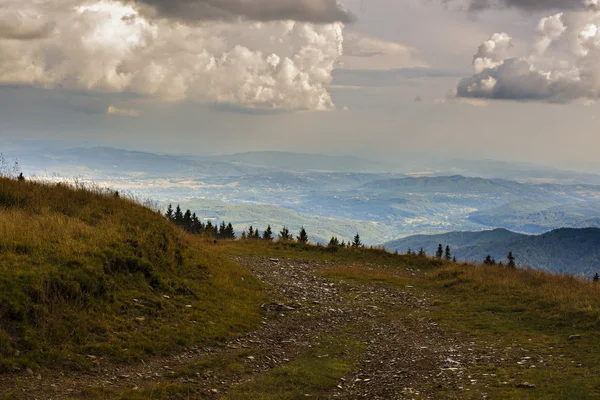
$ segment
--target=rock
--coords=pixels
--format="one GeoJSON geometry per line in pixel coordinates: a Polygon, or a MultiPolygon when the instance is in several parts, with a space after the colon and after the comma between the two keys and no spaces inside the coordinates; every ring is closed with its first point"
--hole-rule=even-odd
{"type": "Polygon", "coordinates": [[[170,296],[166,295],[163,295],[163,298],[168,299],[170,299],[170,296]]]}
{"type": "Polygon", "coordinates": [[[93,360],[96,360],[97,358],[97,356],[91,355],[86,355],[86,358],[93,360]]]}
{"type": "Polygon", "coordinates": [[[31,368],[27,368],[26,371],[27,374],[29,375],[33,375],[33,370],[31,368]]]}
{"type": "Polygon", "coordinates": [[[580,335],[576,334],[578,335],[573,335],[569,336],[569,340],[571,341],[576,340],[578,340],[582,338],[581,335],[580,335]]]}
{"type": "Polygon", "coordinates": [[[528,382],[521,382],[523,383],[518,383],[516,386],[517,388],[532,389],[536,388],[536,385],[532,384],[528,382]]]}
{"type": "Polygon", "coordinates": [[[271,258],[270,261],[274,263],[279,263],[279,259],[275,258],[271,258]]]}

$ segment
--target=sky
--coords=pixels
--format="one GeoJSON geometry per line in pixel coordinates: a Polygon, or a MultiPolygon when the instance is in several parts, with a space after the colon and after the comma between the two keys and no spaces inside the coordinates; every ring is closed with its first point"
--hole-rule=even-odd
{"type": "Polygon", "coordinates": [[[599,169],[600,125],[597,100],[600,96],[600,5],[598,0],[402,0],[205,0],[0,0],[0,148],[19,143],[57,143],[62,146],[99,145],[177,154],[213,154],[265,150],[277,150],[358,155],[389,159],[423,154],[448,158],[492,159],[538,163],[565,167],[599,169]]]}

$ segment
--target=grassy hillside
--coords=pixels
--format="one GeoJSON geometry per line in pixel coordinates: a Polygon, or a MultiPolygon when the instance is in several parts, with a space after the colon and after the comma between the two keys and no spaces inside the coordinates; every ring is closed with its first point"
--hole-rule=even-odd
{"type": "Polygon", "coordinates": [[[75,368],[92,368],[96,357],[108,357],[117,361],[129,361],[155,354],[167,354],[190,343],[211,343],[240,333],[257,324],[259,317],[257,304],[262,300],[260,285],[252,276],[199,239],[188,236],[171,225],[158,213],[122,198],[113,192],[25,182],[2,178],[0,182],[0,370],[53,365],[75,368]]]}
{"type": "Polygon", "coordinates": [[[600,399],[600,295],[600,284],[569,276],[558,276],[539,271],[454,263],[418,256],[395,255],[379,249],[332,249],[289,242],[241,241],[209,242],[186,234],[166,222],[160,214],[110,192],[0,179],[0,399],[26,398],[151,399],[231,398],[236,399],[363,398],[509,399],[600,399]],[[42,374],[36,379],[26,372],[28,367],[42,374]]]}

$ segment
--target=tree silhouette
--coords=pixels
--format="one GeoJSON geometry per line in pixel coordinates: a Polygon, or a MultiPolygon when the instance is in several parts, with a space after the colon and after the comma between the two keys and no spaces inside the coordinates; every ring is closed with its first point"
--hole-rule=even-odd
{"type": "Polygon", "coordinates": [[[418,254],[419,257],[426,257],[427,255],[424,249],[424,248],[421,247],[418,254]]]}
{"type": "Polygon", "coordinates": [[[353,240],[352,247],[357,248],[359,248],[363,246],[363,245],[361,241],[359,233],[357,233],[353,240]]]}
{"type": "Polygon", "coordinates": [[[280,232],[278,236],[279,240],[284,241],[294,240],[293,239],[293,237],[289,230],[285,225],[280,232]]]}
{"type": "Polygon", "coordinates": [[[331,238],[328,245],[329,248],[336,248],[340,246],[340,243],[338,238],[336,237],[331,237],[331,238]]]}
{"type": "Polygon", "coordinates": [[[297,238],[298,242],[304,244],[308,243],[308,238],[307,233],[304,227],[302,227],[299,235],[297,238]]]}
{"type": "Polygon", "coordinates": [[[165,214],[165,216],[168,220],[173,221],[174,217],[174,212],[171,204],[170,203],[165,214]]]}
{"type": "Polygon", "coordinates": [[[273,239],[273,235],[272,230],[270,225],[268,225],[267,229],[264,231],[263,236],[263,240],[272,241],[273,239]]]}
{"type": "Polygon", "coordinates": [[[485,265],[496,265],[496,263],[495,259],[492,258],[491,255],[487,255],[483,263],[485,265]]]}
{"type": "Polygon", "coordinates": [[[436,254],[436,258],[441,259],[443,256],[444,252],[442,244],[439,244],[438,247],[436,254]]]}
{"type": "Polygon", "coordinates": [[[598,273],[595,273],[594,278],[593,276],[593,280],[594,282],[598,282],[600,281],[600,277],[598,273]]]}
{"type": "Polygon", "coordinates": [[[515,258],[513,255],[512,251],[510,252],[509,252],[507,257],[508,261],[508,267],[515,268],[516,268],[515,258]]]}
{"type": "Polygon", "coordinates": [[[450,261],[452,257],[451,258],[451,254],[450,247],[447,245],[445,249],[445,259],[449,261],[450,261]]]}
{"type": "Polygon", "coordinates": [[[174,216],[174,221],[177,225],[181,226],[183,222],[183,214],[181,209],[179,205],[177,205],[176,210],[174,216]]]}

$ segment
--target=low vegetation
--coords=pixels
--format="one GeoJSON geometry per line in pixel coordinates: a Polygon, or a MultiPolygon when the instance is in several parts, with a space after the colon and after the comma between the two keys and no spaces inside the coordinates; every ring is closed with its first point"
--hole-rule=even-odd
{"type": "MultiPolygon", "coordinates": [[[[600,286],[597,281],[505,266],[464,264],[453,261],[450,247],[439,246],[435,258],[411,250],[409,254],[393,254],[377,248],[364,248],[358,234],[349,245],[333,237],[328,247],[308,244],[306,231],[293,234],[285,227],[279,232],[260,232],[261,240],[240,240],[229,240],[230,225],[222,224],[215,236],[189,232],[189,228],[172,224],[159,212],[123,198],[113,191],[0,178],[0,372],[46,369],[95,369],[99,358],[114,363],[125,363],[175,353],[189,346],[222,346],[226,341],[266,323],[260,305],[268,301],[264,288],[252,274],[233,261],[236,256],[316,261],[325,266],[315,274],[352,287],[380,286],[400,291],[420,291],[428,300],[423,308],[392,312],[384,318],[404,318],[414,324],[432,320],[451,336],[471,344],[474,352],[499,354],[498,362],[470,366],[467,372],[474,391],[462,392],[460,398],[475,398],[484,390],[490,399],[600,399],[600,359],[600,286]],[[226,236],[218,236],[221,228],[226,236]]],[[[256,375],[247,367],[248,348],[227,353],[228,358],[210,357],[188,363],[150,386],[134,390],[86,389],[89,399],[185,399],[200,395],[198,388],[184,380],[208,372],[244,383],[232,386],[225,398],[274,399],[323,398],[361,362],[365,345],[351,331],[322,337],[288,363],[256,375]]],[[[439,398],[456,398],[456,394],[438,390],[439,398]]],[[[176,214],[188,220],[180,209],[176,214]]]]}
{"type": "Polygon", "coordinates": [[[52,185],[2,178],[0,182],[0,370],[53,365],[74,368],[93,368],[95,358],[107,356],[117,361],[130,361],[157,354],[167,354],[190,343],[212,343],[246,331],[259,322],[258,304],[263,296],[259,283],[249,274],[199,238],[188,235],[167,222],[159,213],[119,196],[118,192],[62,185],[52,185]]]}

